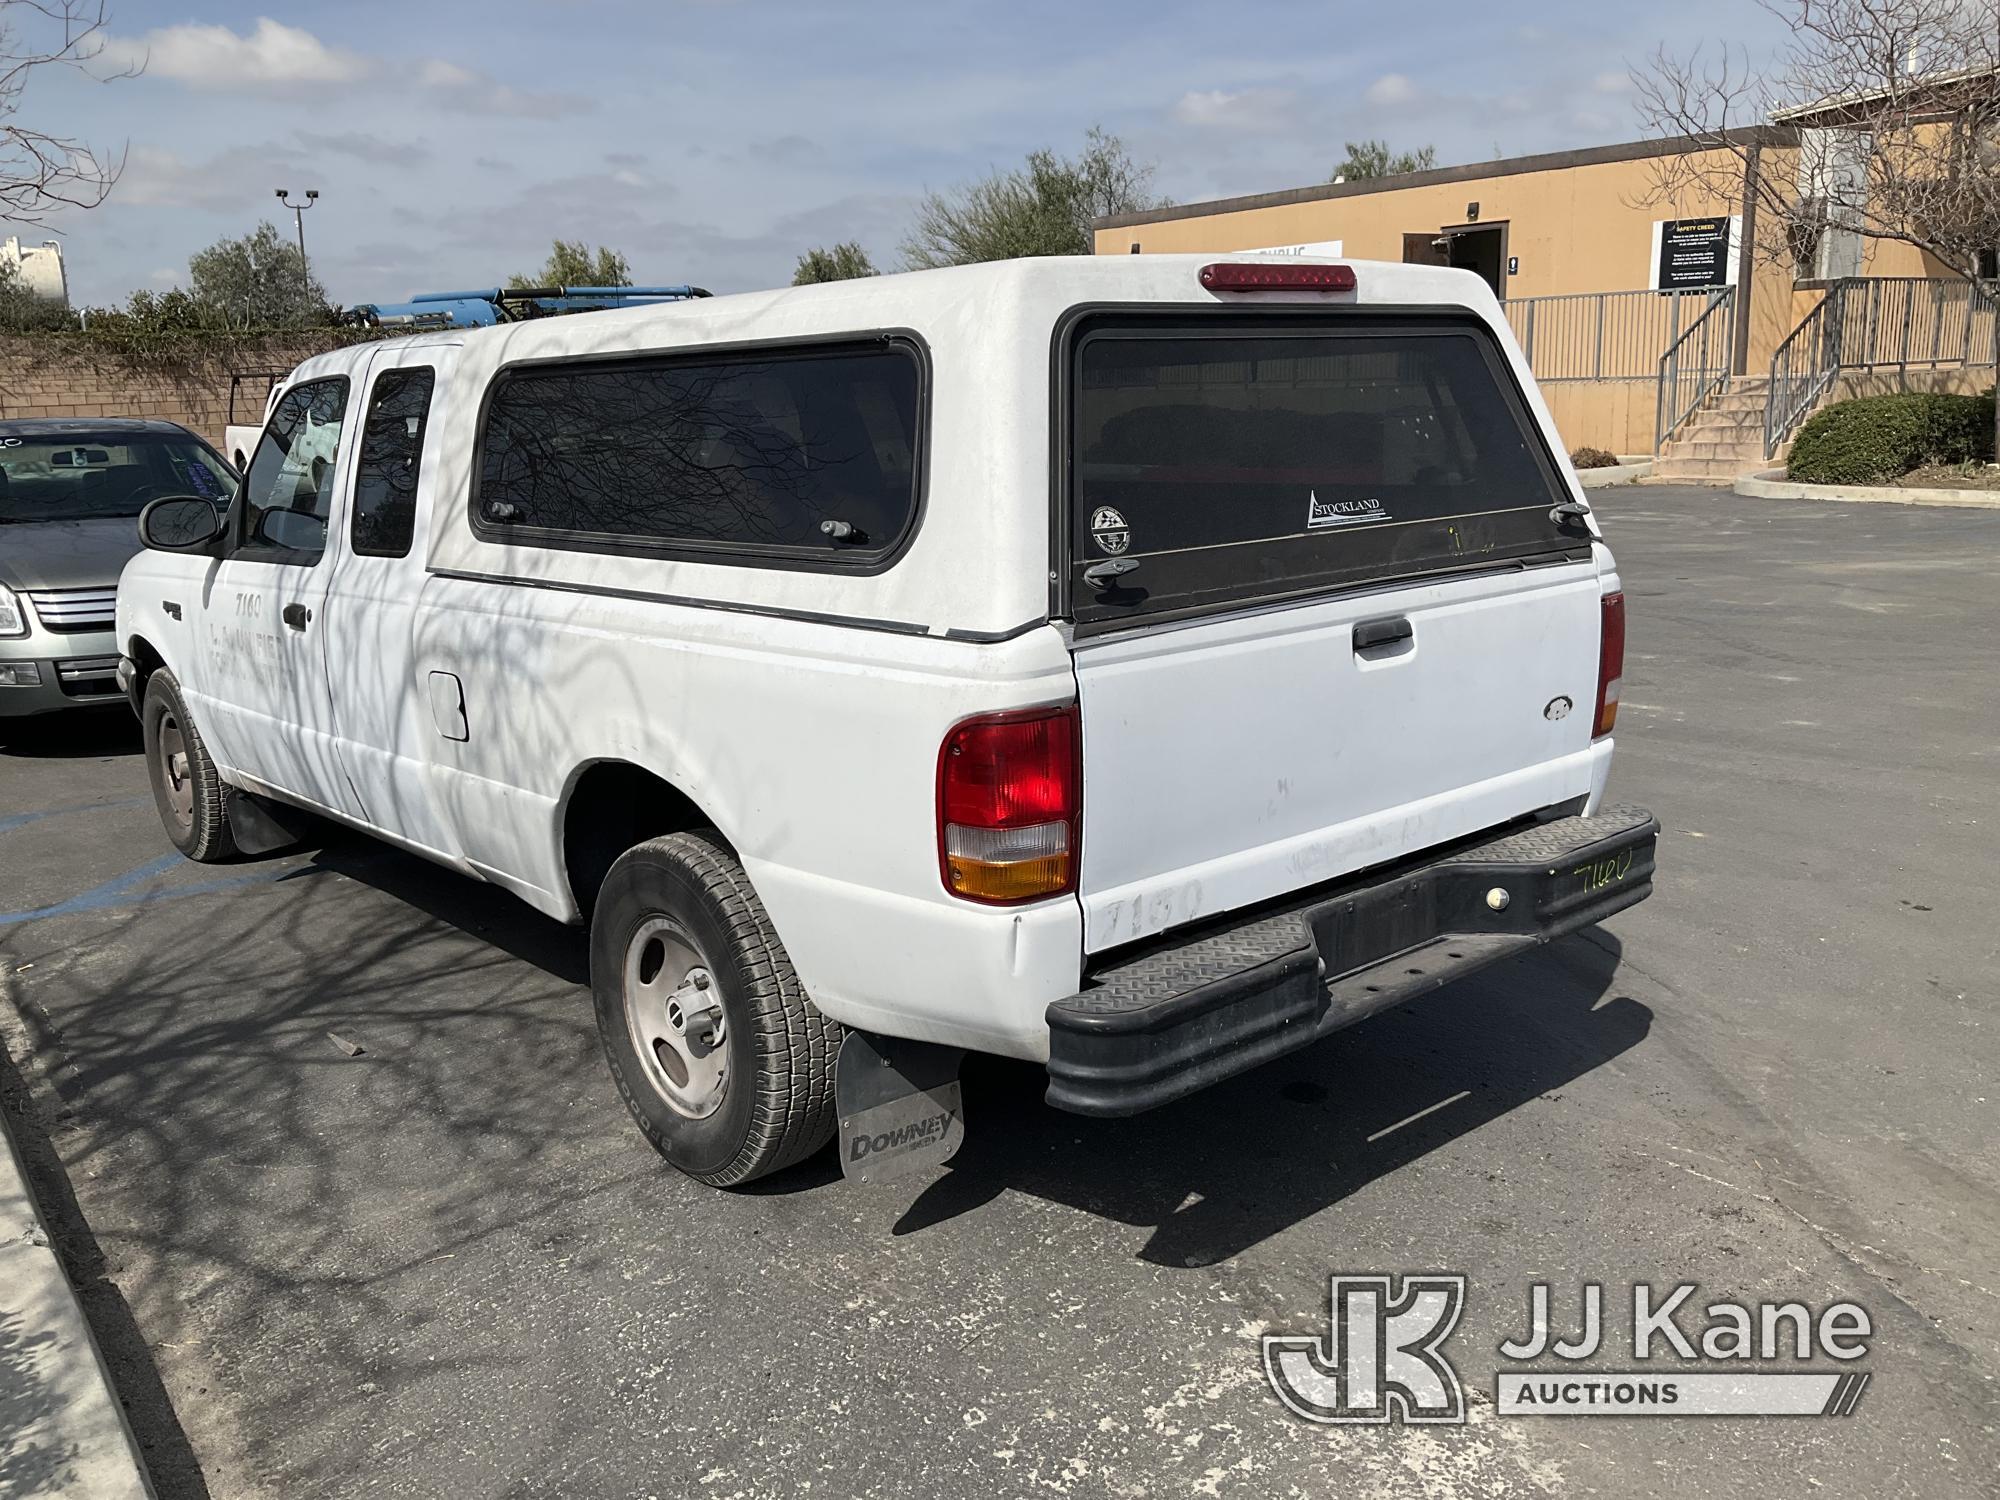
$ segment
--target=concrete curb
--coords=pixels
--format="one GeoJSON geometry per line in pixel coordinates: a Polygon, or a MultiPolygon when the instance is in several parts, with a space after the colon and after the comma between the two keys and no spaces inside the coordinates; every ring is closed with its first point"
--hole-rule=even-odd
{"type": "Polygon", "coordinates": [[[1878,503],[2000,510],[2000,491],[1973,491],[1937,488],[1910,488],[1887,486],[1831,486],[1788,481],[1780,468],[1738,477],[1733,487],[1735,494],[1755,498],[1796,499],[1866,503],[1878,503]]]}
{"type": "Polygon", "coordinates": [[[34,1202],[4,1111],[0,1111],[0,1340],[0,1432],[5,1434],[9,1478],[7,1500],[154,1500],[154,1492],[97,1345],[34,1202]]]}
{"type": "Polygon", "coordinates": [[[1633,458],[1622,457],[1618,465],[1577,471],[1579,483],[1587,489],[1635,482],[1652,474],[1654,461],[1651,457],[1633,458]]]}

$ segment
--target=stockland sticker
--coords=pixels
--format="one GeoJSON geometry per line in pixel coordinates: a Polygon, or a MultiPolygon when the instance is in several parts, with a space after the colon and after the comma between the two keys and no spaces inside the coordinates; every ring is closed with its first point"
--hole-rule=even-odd
{"type": "Polygon", "coordinates": [[[1090,528],[1093,540],[1103,553],[1115,556],[1126,552],[1130,544],[1130,533],[1125,519],[1120,512],[1110,507],[1098,507],[1093,511],[1090,528]]]}
{"type": "Polygon", "coordinates": [[[1309,493],[1307,529],[1318,529],[1384,521],[1391,519],[1377,498],[1372,497],[1362,500],[1319,501],[1314,491],[1309,493]]]}

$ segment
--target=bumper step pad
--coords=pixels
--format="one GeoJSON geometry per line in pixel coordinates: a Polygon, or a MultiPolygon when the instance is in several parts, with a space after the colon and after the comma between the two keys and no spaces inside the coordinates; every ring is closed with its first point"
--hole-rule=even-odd
{"type": "Polygon", "coordinates": [[[1658,821],[1644,809],[1614,806],[1591,816],[1561,817],[1460,847],[1427,863],[1362,877],[1289,903],[1104,966],[1084,990],[1050,1005],[1049,1103],[1085,1115],[1126,1115],[1155,1107],[1305,1045],[1342,1026],[1608,916],[1650,894],[1658,821]]]}

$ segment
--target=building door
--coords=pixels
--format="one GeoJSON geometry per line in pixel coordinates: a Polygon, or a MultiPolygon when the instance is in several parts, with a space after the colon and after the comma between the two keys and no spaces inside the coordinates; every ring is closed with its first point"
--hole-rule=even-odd
{"type": "Polygon", "coordinates": [[[1505,221],[1493,224],[1445,227],[1435,233],[1404,233],[1403,238],[1403,262],[1410,264],[1443,265],[1470,270],[1482,277],[1499,297],[1504,298],[1506,282],[1506,225],[1505,221]]]}
{"type": "Polygon", "coordinates": [[[1451,264],[1446,253],[1448,246],[1445,236],[1439,233],[1404,233],[1403,238],[1403,262],[1407,264],[1440,265],[1451,264]]]}
{"type": "Polygon", "coordinates": [[[1446,263],[1454,267],[1473,271],[1484,279],[1499,298],[1505,296],[1505,224],[1452,228],[1444,231],[1447,244],[1446,263]]]}

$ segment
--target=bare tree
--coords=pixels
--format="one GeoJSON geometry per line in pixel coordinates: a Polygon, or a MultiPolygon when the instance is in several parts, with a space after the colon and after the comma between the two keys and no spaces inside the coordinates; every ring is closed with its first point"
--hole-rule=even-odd
{"type": "MultiPolygon", "coordinates": [[[[1673,55],[1663,48],[1633,74],[1641,116],[1657,135],[1686,137],[1696,149],[1659,158],[1656,199],[1678,205],[1746,202],[1759,223],[1753,247],[1765,259],[1795,265],[1806,275],[1858,275],[1860,245],[1869,241],[1907,244],[1924,253],[1940,275],[1970,283],[1975,299],[2000,241],[2000,0],[1757,0],[1789,29],[1786,42],[1761,66],[1740,50],[1673,55]],[[1773,123],[1794,129],[1783,154],[1772,151],[1773,135],[1753,128],[1773,123]],[[1825,253],[1843,244],[1854,250],[1845,260],[1825,253]]],[[[2000,359],[2000,318],[1995,319],[1996,359],[2000,359]]]]}
{"type": "Polygon", "coordinates": [[[91,208],[104,200],[122,169],[124,158],[101,158],[82,141],[48,132],[22,122],[21,100],[35,71],[47,67],[70,68],[100,81],[133,75],[135,67],[104,76],[88,67],[102,53],[108,12],[104,0],[0,0],[0,218],[31,224],[40,224],[48,213],[63,207],[91,208]]]}

